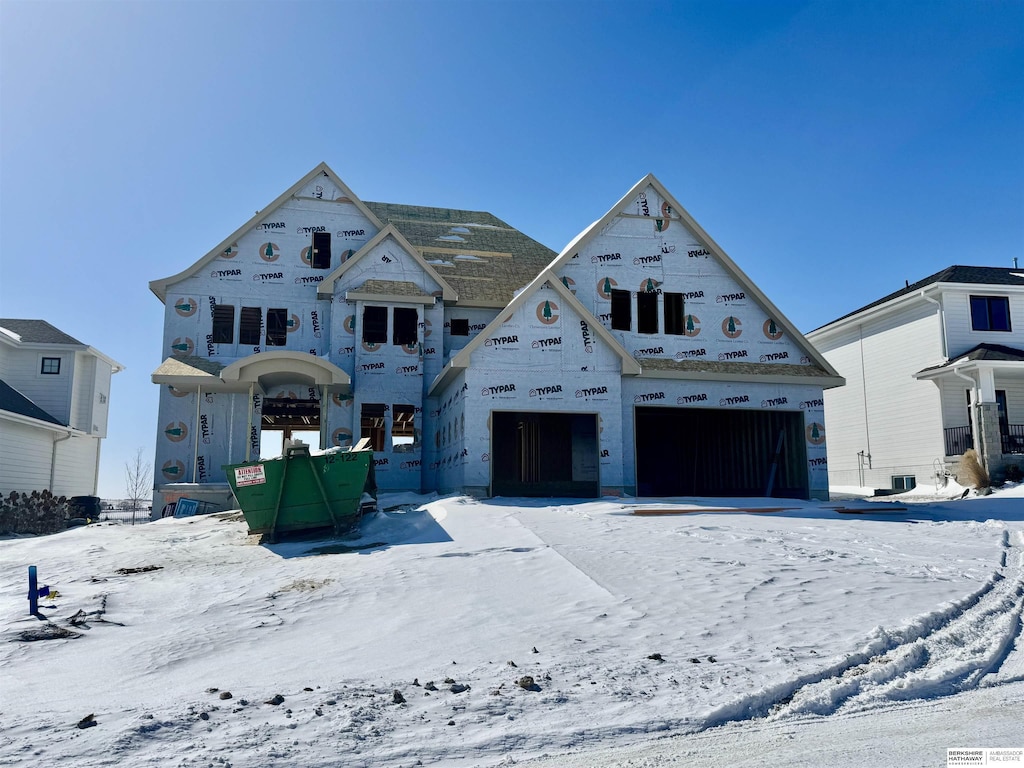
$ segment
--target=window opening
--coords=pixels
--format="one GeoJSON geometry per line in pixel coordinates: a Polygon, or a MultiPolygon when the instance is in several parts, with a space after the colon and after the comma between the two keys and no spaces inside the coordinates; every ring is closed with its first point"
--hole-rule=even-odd
{"type": "Polygon", "coordinates": [[[450,322],[450,334],[453,336],[469,336],[469,321],[465,318],[453,318],[450,322]]]}
{"type": "Polygon", "coordinates": [[[235,307],[232,305],[216,304],[213,308],[212,317],[212,342],[220,344],[232,343],[234,336],[234,325],[235,307]]]}
{"type": "Polygon", "coordinates": [[[287,329],[287,309],[279,308],[272,308],[267,310],[267,318],[266,341],[266,346],[284,346],[286,343],[287,329]]]}
{"type": "Polygon", "coordinates": [[[57,357],[43,357],[41,363],[41,374],[54,375],[60,373],[61,358],[57,357]]]}
{"type": "Polygon", "coordinates": [[[685,333],[685,309],[683,293],[666,293],[663,295],[664,301],[664,316],[665,334],[682,335],[685,333]]]}
{"type": "Polygon", "coordinates": [[[363,321],[362,338],[363,342],[368,343],[384,344],[387,343],[387,307],[367,306],[363,312],[363,321]]]}
{"type": "Polygon", "coordinates": [[[1008,297],[990,296],[970,296],[970,306],[972,322],[972,329],[978,331],[1011,331],[1011,324],[1008,297]]]}
{"type": "Polygon", "coordinates": [[[906,476],[892,476],[892,481],[891,485],[892,489],[900,491],[908,491],[914,489],[916,486],[916,477],[912,475],[908,475],[906,476]]]}
{"type": "Polygon", "coordinates": [[[623,290],[611,289],[611,325],[612,329],[629,331],[631,328],[631,296],[629,291],[623,290]]]}
{"type": "Polygon", "coordinates": [[[657,302],[658,294],[654,292],[639,292],[637,295],[637,308],[638,332],[645,334],[658,334],[658,325],[657,302]]]}
{"type": "Polygon", "coordinates": [[[394,309],[393,330],[393,339],[392,344],[397,345],[406,346],[415,345],[417,341],[418,311],[414,308],[405,308],[397,307],[394,309]]]}
{"type": "Polygon", "coordinates": [[[331,232],[314,232],[312,236],[311,267],[315,269],[329,269],[331,260],[331,232]]]}
{"type": "Polygon", "coordinates": [[[262,309],[258,307],[242,307],[240,312],[239,331],[239,344],[256,346],[260,344],[260,339],[262,320],[262,309]]]}
{"type": "Polygon", "coordinates": [[[392,408],[392,449],[399,452],[412,450],[415,446],[415,407],[411,405],[395,404],[392,408]]]}
{"type": "Polygon", "coordinates": [[[370,448],[374,451],[384,451],[385,431],[384,419],[386,408],[384,404],[363,403],[361,407],[361,438],[370,438],[370,448]]]}

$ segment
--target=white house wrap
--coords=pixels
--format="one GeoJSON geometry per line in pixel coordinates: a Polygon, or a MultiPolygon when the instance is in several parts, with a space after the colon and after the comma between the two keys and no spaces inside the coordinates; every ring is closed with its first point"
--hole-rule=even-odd
{"type": "Polygon", "coordinates": [[[377,483],[382,489],[455,490],[497,495],[595,496],[601,494],[828,496],[822,392],[843,380],[651,175],[640,181],[612,209],[557,255],[488,213],[361,202],[323,163],[183,273],[150,284],[165,305],[164,362],[152,377],[162,388],[157,452],[158,492],[172,497],[175,483],[223,484],[221,465],[256,457],[261,430],[319,429],[323,448],[368,437],[374,446],[377,483]]]}

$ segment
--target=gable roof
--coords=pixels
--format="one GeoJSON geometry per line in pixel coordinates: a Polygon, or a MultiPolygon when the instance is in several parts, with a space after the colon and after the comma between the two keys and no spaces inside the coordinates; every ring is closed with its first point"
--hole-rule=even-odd
{"type": "Polygon", "coordinates": [[[166,300],[166,291],[169,286],[194,274],[200,269],[216,259],[228,247],[296,194],[307,184],[319,175],[328,176],[335,183],[348,199],[353,204],[378,228],[383,226],[376,216],[349,188],[326,163],[321,162],[268,205],[258,211],[247,221],[200,259],[184,270],[167,278],[150,281],[149,288],[162,302],[166,300]]]}
{"type": "Polygon", "coordinates": [[[389,223],[384,227],[349,259],[326,275],[322,281],[317,284],[317,296],[323,298],[332,296],[335,282],[360,261],[375,247],[390,237],[398,243],[399,247],[408,252],[424,271],[442,287],[442,299],[446,301],[453,301],[457,300],[457,294],[450,284],[438,274],[432,266],[426,262],[420,253],[397,229],[393,224],[389,223]]]}
{"type": "Polygon", "coordinates": [[[912,284],[908,284],[904,287],[877,300],[835,319],[816,329],[817,331],[903,296],[914,293],[932,285],[947,283],[1024,287],[1024,269],[957,265],[953,265],[912,284]]]}
{"type": "Polygon", "coordinates": [[[28,398],[2,380],[0,380],[0,411],[4,411],[18,415],[61,426],[66,426],[56,418],[38,406],[28,398]]]}
{"type": "Polygon", "coordinates": [[[546,270],[539,275],[495,316],[470,342],[451,358],[429,387],[428,395],[433,395],[436,390],[444,386],[457,370],[469,368],[472,353],[486,342],[492,331],[504,323],[545,284],[551,286],[568,306],[585,319],[589,320],[588,324],[593,332],[612,348],[622,361],[621,371],[623,375],[639,375],[642,367],[572,293],[553,272],[546,270]]]}
{"type": "Polygon", "coordinates": [[[678,202],[652,173],[637,182],[608,212],[577,236],[557,257],[547,268],[554,272],[597,237],[623,212],[631,205],[641,191],[650,185],[670,205],[682,224],[690,230],[719,261],[727,273],[743,287],[746,293],[754,299],[776,322],[819,371],[828,381],[822,386],[840,386],[846,382],[831,365],[774,304],[768,298],[678,202]]]}
{"type": "Polygon", "coordinates": [[[490,213],[468,210],[361,201],[325,162],[320,164],[262,209],[191,266],[173,276],[149,282],[150,290],[163,302],[169,286],[192,275],[217,258],[225,249],[282,205],[318,175],[327,175],[362,213],[380,230],[390,223],[451,289],[461,305],[497,308],[505,306],[518,290],[534,279],[557,254],[490,213]]]}
{"type": "Polygon", "coordinates": [[[81,346],[86,346],[80,341],[58,329],[45,320],[31,319],[0,319],[0,326],[16,334],[23,343],[62,344],[81,346]]]}

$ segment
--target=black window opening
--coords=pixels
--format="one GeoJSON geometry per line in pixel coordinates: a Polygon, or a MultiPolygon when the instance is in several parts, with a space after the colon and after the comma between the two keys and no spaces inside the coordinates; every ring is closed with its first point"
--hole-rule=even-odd
{"type": "Polygon", "coordinates": [[[40,374],[55,375],[60,373],[61,358],[57,357],[42,357],[40,374]]]}
{"type": "Polygon", "coordinates": [[[315,232],[312,236],[312,244],[310,258],[311,267],[315,269],[329,269],[331,260],[331,232],[315,232]]]}
{"type": "Polygon", "coordinates": [[[972,324],[972,329],[978,331],[1000,331],[1007,332],[1011,331],[1011,325],[1008,296],[970,296],[970,305],[972,324]]]}
{"type": "Polygon", "coordinates": [[[286,345],[288,312],[287,309],[277,308],[267,309],[266,346],[282,346],[286,345]]]}
{"type": "Polygon", "coordinates": [[[392,427],[391,431],[392,441],[392,449],[399,452],[412,450],[416,444],[415,417],[415,409],[414,405],[394,404],[392,408],[392,427]]]}
{"type": "Polygon", "coordinates": [[[664,307],[664,333],[674,335],[683,335],[685,332],[685,307],[683,293],[663,293],[664,307]]]}
{"type": "Polygon", "coordinates": [[[465,318],[453,318],[450,322],[450,335],[455,336],[469,336],[469,321],[465,318]]]}
{"type": "Polygon", "coordinates": [[[262,309],[258,307],[242,307],[240,311],[239,328],[239,344],[256,346],[260,344],[261,329],[262,323],[262,309]]]}
{"type": "Polygon", "coordinates": [[[372,451],[383,451],[385,438],[385,424],[384,424],[386,408],[385,404],[365,403],[361,406],[360,438],[369,438],[372,451]]]}
{"type": "Polygon", "coordinates": [[[387,307],[367,306],[363,310],[362,339],[364,343],[368,343],[383,344],[387,343],[387,307]]]}
{"type": "Polygon", "coordinates": [[[658,334],[658,314],[657,310],[658,294],[654,292],[639,292],[637,295],[637,310],[638,332],[642,334],[658,334]]]}
{"type": "Polygon", "coordinates": [[[629,291],[613,289],[611,292],[611,329],[631,331],[631,295],[629,291]]]}
{"type": "Polygon", "coordinates": [[[218,304],[213,307],[212,318],[212,342],[221,344],[232,343],[234,336],[235,307],[231,305],[218,304]]]}
{"type": "Polygon", "coordinates": [[[417,344],[418,314],[416,308],[406,308],[396,307],[394,311],[393,326],[393,338],[392,342],[394,345],[409,346],[417,344]]]}

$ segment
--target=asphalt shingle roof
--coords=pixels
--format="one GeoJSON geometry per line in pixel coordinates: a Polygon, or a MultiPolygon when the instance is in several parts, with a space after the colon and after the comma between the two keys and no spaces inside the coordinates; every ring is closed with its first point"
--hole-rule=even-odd
{"type": "Polygon", "coordinates": [[[0,380],[0,410],[63,426],[62,422],[38,406],[28,398],[2,380],[0,380]]]}
{"type": "Polygon", "coordinates": [[[996,344],[982,343],[962,354],[956,356],[945,363],[923,369],[920,373],[942,369],[968,361],[1024,362],[1024,350],[996,344]]]}
{"type": "Polygon", "coordinates": [[[725,362],[706,360],[674,360],[658,358],[637,358],[642,368],[654,371],[699,372],[726,374],[759,375],[774,375],[783,374],[789,376],[826,376],[830,374],[817,365],[801,365],[781,363],[761,364],[763,363],[725,362]]]}
{"type": "Polygon", "coordinates": [[[504,305],[511,301],[516,291],[529,283],[557,256],[555,252],[489,213],[476,211],[370,202],[364,204],[385,224],[392,223],[423,257],[458,293],[459,303],[497,305],[504,305]]]}
{"type": "Polygon", "coordinates": [[[936,283],[953,283],[1018,286],[1024,286],[1024,269],[953,265],[919,281],[908,285],[886,296],[821,326],[823,328],[904,295],[909,294],[936,283]]]}
{"type": "Polygon", "coordinates": [[[85,346],[82,342],[63,332],[44,320],[26,319],[6,319],[0,318],[0,326],[18,334],[23,342],[34,343],[59,344],[67,344],[85,346]]]}

